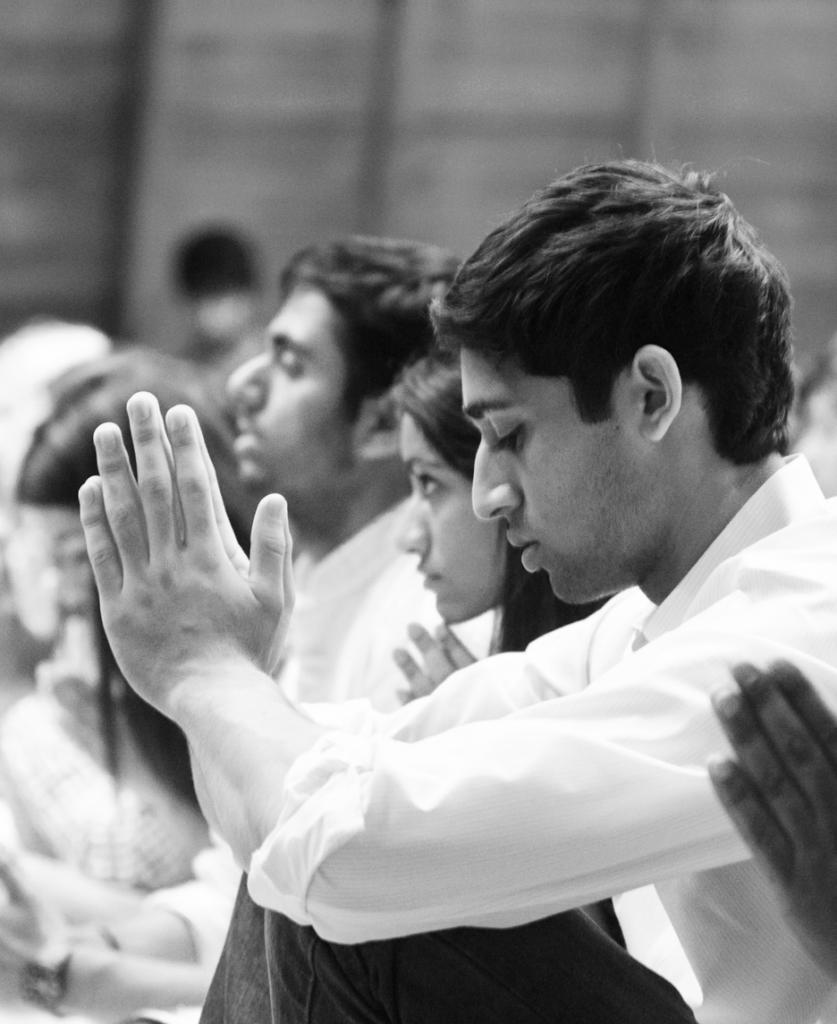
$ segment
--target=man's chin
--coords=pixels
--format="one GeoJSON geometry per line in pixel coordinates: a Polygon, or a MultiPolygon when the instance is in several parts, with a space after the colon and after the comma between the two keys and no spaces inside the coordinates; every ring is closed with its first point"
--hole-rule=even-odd
{"type": "Polygon", "coordinates": [[[570,605],[578,605],[587,604],[608,596],[613,592],[605,586],[597,586],[594,581],[580,574],[568,571],[566,566],[556,567],[548,566],[544,568],[549,578],[551,588],[556,598],[570,605]]]}

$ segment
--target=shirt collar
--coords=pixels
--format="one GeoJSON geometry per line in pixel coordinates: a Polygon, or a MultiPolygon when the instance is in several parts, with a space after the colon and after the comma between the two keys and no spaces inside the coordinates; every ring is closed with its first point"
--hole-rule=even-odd
{"type": "Polygon", "coordinates": [[[383,513],[321,559],[316,560],[303,553],[294,561],[294,576],[297,587],[296,605],[321,602],[324,596],[337,596],[348,589],[357,590],[360,581],[374,578],[392,561],[398,550],[397,543],[407,508],[407,502],[400,502],[383,513]]]}
{"type": "Polygon", "coordinates": [[[704,552],[681,581],[659,606],[652,606],[647,618],[638,626],[631,646],[635,650],[680,624],[684,619],[694,599],[712,572],[724,561],[749,546],[790,524],[795,519],[815,513],[823,508],[826,500],[804,456],[794,455],[785,459],[783,465],[755,492],[704,552]]]}

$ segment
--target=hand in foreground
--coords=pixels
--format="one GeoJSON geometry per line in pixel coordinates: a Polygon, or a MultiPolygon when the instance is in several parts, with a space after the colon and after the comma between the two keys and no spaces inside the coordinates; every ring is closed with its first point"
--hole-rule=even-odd
{"type": "Polygon", "coordinates": [[[36,897],[27,884],[22,873],[9,855],[4,851],[0,858],[0,885],[5,890],[6,898],[0,905],[0,964],[7,975],[16,978],[28,962],[51,964],[60,961],[69,951],[68,929],[62,915],[36,897]]]}
{"type": "Polygon", "coordinates": [[[254,519],[249,563],[233,535],[194,411],[183,405],[170,410],[164,423],[156,399],[141,392],[129,400],[128,409],[138,471],[134,479],[121,435],[115,424],[102,424],[94,434],[100,476],[89,479],[80,491],[81,519],[100,599],[105,630],[124,676],[145,699],[165,713],[180,680],[199,677],[202,668],[244,658],[269,674],[277,664],[293,604],[290,536],[284,499],[274,494],[262,499],[254,519]]]}
{"type": "Polygon", "coordinates": [[[423,663],[418,662],[407,649],[399,647],[393,651],[393,657],[409,686],[398,693],[404,703],[428,694],[437,688],[450,674],[475,662],[474,656],[445,624],[440,625],[432,636],[421,624],[413,623],[408,626],[408,635],[420,653],[423,663]]]}
{"type": "Polygon", "coordinates": [[[719,798],[752,851],[755,860],[773,884],[781,900],[786,919],[805,949],[833,978],[837,979],[837,721],[805,678],[789,663],[777,663],[764,673],[747,664],[732,671],[739,688],[714,696],[713,704],[736,755],[734,759],[720,757],[709,764],[710,775],[719,798]]]}

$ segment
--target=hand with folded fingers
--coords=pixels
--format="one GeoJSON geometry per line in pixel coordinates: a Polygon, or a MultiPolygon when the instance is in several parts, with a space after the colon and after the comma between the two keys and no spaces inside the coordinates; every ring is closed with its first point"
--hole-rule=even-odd
{"type": "Polygon", "coordinates": [[[780,661],[762,672],[750,665],[740,665],[732,671],[737,687],[713,696],[713,703],[735,756],[715,759],[709,763],[710,776],[719,798],[753,853],[754,860],[771,881],[781,901],[786,920],[813,959],[837,980],[837,720],[808,681],[794,666],[780,661]]]}
{"type": "Polygon", "coordinates": [[[411,623],[408,627],[408,635],[419,654],[421,660],[417,659],[407,648],[399,647],[393,651],[393,658],[407,681],[407,688],[399,693],[404,703],[432,693],[450,674],[475,662],[475,657],[446,624],[439,625],[433,634],[418,623],[411,623]]]}
{"type": "Polygon", "coordinates": [[[141,392],[130,399],[128,408],[136,459],[136,477],[132,471],[121,435],[115,424],[102,424],[94,434],[99,475],[87,481],[80,492],[81,517],[100,600],[105,629],[123,674],[140,694],[165,713],[179,681],[198,678],[204,668],[247,661],[269,675],[278,663],[293,605],[290,535],[285,500],[276,494],[261,499],[254,520],[249,561],[235,540],[194,411],[184,405],[170,409],[164,421],[154,396],[141,392]]]}

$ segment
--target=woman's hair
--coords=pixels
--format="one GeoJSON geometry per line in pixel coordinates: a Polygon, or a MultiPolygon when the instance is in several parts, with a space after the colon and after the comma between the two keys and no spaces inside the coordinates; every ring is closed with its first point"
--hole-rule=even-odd
{"type": "MultiPolygon", "coordinates": [[[[430,445],[449,466],[468,480],[472,480],[476,454],[480,439],[479,431],[463,412],[461,381],[458,359],[442,352],[435,352],[410,365],[400,377],[395,393],[399,411],[411,416],[430,445]]],[[[523,568],[518,553],[509,546],[506,552],[500,602],[500,618],[494,652],[523,650],[532,640],[550,631],[587,616],[601,604],[570,605],[555,597],[545,572],[530,574],[523,568]]]]}
{"type": "MultiPolygon", "coordinates": [[[[106,420],[119,424],[133,465],[134,459],[126,409],[127,398],[140,389],[156,394],[163,411],[178,403],[189,403],[197,413],[227,506],[231,524],[242,545],[246,543],[255,500],[239,485],[230,429],[217,405],[207,397],[188,364],[152,350],[137,348],[91,361],[64,373],[52,386],[50,412],[36,430],[18,475],[15,497],[20,504],[76,508],[79,489],[86,479],[98,472],[92,438],[95,427],[106,420]]],[[[196,804],[186,740],[179,728],[123,684],[97,612],[96,628],[99,639],[99,704],[101,728],[109,769],[118,777],[120,761],[115,722],[115,686],[125,690],[124,702],[127,724],[148,762],[178,793],[196,804]]],[[[90,604],[98,610],[97,599],[90,604]]]]}

